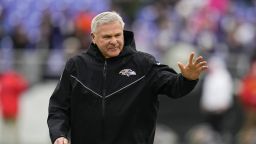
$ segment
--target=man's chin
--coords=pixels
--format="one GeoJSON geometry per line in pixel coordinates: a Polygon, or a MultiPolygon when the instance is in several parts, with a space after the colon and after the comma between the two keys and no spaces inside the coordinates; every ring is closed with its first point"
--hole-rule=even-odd
{"type": "Polygon", "coordinates": [[[120,53],[121,52],[117,52],[115,53],[111,53],[107,56],[110,58],[117,57],[120,53]]]}

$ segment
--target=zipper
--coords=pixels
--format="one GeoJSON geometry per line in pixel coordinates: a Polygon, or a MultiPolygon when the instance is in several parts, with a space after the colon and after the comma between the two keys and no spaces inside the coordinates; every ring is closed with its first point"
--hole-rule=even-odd
{"type": "Polygon", "coordinates": [[[107,68],[107,60],[105,60],[103,68],[103,88],[102,92],[103,90],[102,99],[102,143],[104,143],[105,136],[104,135],[105,129],[104,131],[105,127],[105,122],[104,124],[105,118],[105,106],[106,90],[106,84],[107,68]]]}
{"type": "Polygon", "coordinates": [[[102,103],[102,111],[103,109],[102,113],[103,119],[105,115],[105,104],[106,90],[106,72],[107,62],[105,59],[103,70],[103,88],[102,103]]]}

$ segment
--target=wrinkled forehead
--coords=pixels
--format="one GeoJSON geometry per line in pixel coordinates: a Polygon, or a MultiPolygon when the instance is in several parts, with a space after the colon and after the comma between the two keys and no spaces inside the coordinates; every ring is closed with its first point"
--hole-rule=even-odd
{"type": "Polygon", "coordinates": [[[118,25],[122,28],[122,25],[120,21],[116,20],[111,20],[113,21],[104,21],[96,23],[95,31],[96,33],[99,28],[100,27],[113,25],[115,25],[113,24],[118,25]]]}
{"type": "Polygon", "coordinates": [[[96,34],[109,34],[113,35],[114,34],[123,34],[123,29],[121,25],[122,24],[117,21],[115,21],[113,22],[105,23],[97,26],[95,33],[96,34]]]}

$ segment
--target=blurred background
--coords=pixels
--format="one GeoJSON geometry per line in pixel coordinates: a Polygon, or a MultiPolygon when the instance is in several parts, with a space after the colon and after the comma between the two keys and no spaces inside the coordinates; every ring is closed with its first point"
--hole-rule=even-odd
{"type": "Polygon", "coordinates": [[[46,123],[49,98],[56,85],[67,59],[82,51],[86,51],[91,40],[90,35],[90,22],[93,16],[103,11],[112,10],[117,11],[123,17],[126,24],[125,29],[134,31],[137,49],[154,55],[157,60],[172,67],[178,72],[177,61],[185,61],[191,51],[203,56],[209,62],[209,70],[203,74],[196,88],[186,97],[176,100],[170,99],[165,96],[159,96],[160,102],[160,107],[156,132],[155,144],[256,144],[256,138],[256,52],[256,0],[251,0],[116,0],[0,0],[0,118],[0,144],[51,144],[46,123]]]}

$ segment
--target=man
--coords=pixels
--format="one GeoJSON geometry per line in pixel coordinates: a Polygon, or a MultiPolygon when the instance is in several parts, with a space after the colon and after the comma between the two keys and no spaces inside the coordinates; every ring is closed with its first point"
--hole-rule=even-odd
{"type": "Polygon", "coordinates": [[[192,52],[189,58],[189,63],[185,65],[181,63],[178,64],[182,74],[177,74],[174,70],[165,65],[159,64],[151,55],[136,51],[133,33],[128,31],[124,31],[124,23],[121,17],[115,12],[103,12],[92,19],[91,28],[92,43],[88,51],[72,58],[67,62],[64,71],[58,84],[50,99],[49,108],[48,125],[51,139],[54,144],[68,144],[68,139],[74,144],[153,144],[158,107],[158,94],[165,94],[173,98],[177,98],[185,95],[191,91],[196,84],[201,72],[207,69],[207,64],[201,56],[194,59],[194,55],[192,52]]]}

